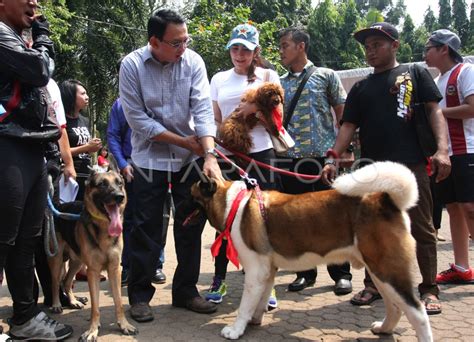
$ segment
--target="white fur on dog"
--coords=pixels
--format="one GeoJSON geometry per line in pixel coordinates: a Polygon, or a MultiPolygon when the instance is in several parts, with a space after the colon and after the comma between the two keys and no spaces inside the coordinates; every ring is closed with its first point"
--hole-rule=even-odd
{"type": "Polygon", "coordinates": [[[387,192],[398,208],[403,211],[415,206],[418,200],[418,189],[416,185],[416,179],[413,173],[407,167],[397,163],[391,162],[377,162],[349,174],[338,177],[333,184],[333,188],[342,194],[350,196],[362,196],[371,192],[387,192]]]}

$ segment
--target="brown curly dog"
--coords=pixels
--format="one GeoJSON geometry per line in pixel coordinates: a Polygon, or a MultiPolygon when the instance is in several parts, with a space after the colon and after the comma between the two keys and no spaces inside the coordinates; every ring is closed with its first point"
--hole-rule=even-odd
{"type": "Polygon", "coordinates": [[[219,137],[225,147],[246,154],[248,154],[253,145],[252,139],[249,133],[257,124],[260,121],[271,135],[278,136],[282,121],[281,104],[283,104],[284,95],[282,87],[279,84],[267,82],[255,89],[250,89],[245,92],[242,98],[242,102],[250,102],[255,104],[258,109],[255,115],[250,115],[245,118],[241,115],[239,115],[234,112],[221,123],[219,130],[219,137]]]}

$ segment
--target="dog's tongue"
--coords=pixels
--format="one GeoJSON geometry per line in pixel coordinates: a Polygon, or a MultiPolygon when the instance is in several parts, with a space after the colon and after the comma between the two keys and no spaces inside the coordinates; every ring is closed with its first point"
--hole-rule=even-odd
{"type": "Polygon", "coordinates": [[[105,205],[105,208],[108,214],[111,221],[108,230],[110,236],[120,236],[120,233],[121,235],[123,229],[121,219],[120,221],[120,216],[119,207],[116,203],[111,205],[105,205]]]}

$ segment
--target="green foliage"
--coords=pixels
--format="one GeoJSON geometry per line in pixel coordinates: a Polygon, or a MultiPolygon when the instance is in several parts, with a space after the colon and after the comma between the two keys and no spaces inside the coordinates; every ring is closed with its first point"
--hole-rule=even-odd
{"type": "Polygon", "coordinates": [[[382,14],[379,9],[374,8],[370,8],[366,16],[367,26],[369,26],[374,23],[379,22],[383,22],[384,20],[384,18],[382,14]]]}
{"type": "Polygon", "coordinates": [[[395,7],[391,7],[388,11],[386,17],[386,21],[394,25],[398,25],[403,17],[405,17],[406,10],[406,6],[404,2],[404,0],[397,0],[395,7]]]}
{"type": "Polygon", "coordinates": [[[469,21],[467,17],[467,10],[466,12],[467,6],[465,0],[453,0],[452,8],[453,16],[453,28],[458,34],[461,40],[462,46],[464,46],[467,44],[469,37],[469,21]]]}
{"type": "Polygon", "coordinates": [[[231,11],[226,11],[225,6],[214,0],[203,0],[198,4],[188,25],[188,29],[193,39],[193,44],[192,48],[202,56],[206,64],[209,77],[211,77],[217,72],[231,68],[232,66],[229,54],[225,47],[230,37],[230,32],[236,25],[249,22],[258,28],[260,35],[260,44],[262,48],[262,56],[268,60],[273,64],[279,67],[278,49],[275,41],[277,32],[279,27],[285,27],[286,19],[280,16],[271,21],[266,21],[262,23],[253,22],[249,20],[251,12],[248,7],[238,6],[234,7],[231,11]]]}
{"type": "Polygon", "coordinates": [[[437,20],[435,16],[433,11],[430,6],[429,6],[425,13],[424,18],[423,25],[426,30],[431,33],[432,32],[437,29],[437,20]]]}
{"type": "Polygon", "coordinates": [[[451,9],[450,0],[439,0],[439,14],[438,25],[440,28],[444,28],[448,29],[451,28],[452,22],[451,9]]]}

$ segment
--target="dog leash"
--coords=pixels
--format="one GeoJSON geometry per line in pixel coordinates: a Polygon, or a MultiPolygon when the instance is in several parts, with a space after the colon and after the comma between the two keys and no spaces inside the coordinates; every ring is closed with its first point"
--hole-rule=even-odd
{"type": "Polygon", "coordinates": [[[234,162],[227,157],[227,156],[217,149],[214,149],[215,153],[224,160],[237,169],[241,178],[254,189],[256,195],[260,210],[262,216],[265,222],[267,222],[267,212],[265,206],[264,207],[263,195],[262,191],[258,184],[257,180],[254,178],[250,178],[248,173],[239,166],[234,162]]]}
{"type": "MultiPolygon", "coordinates": [[[[246,155],[234,150],[227,148],[220,140],[216,139],[216,143],[221,146],[234,155],[248,162],[254,163],[257,165],[269,170],[288,176],[297,177],[307,180],[318,180],[322,177],[319,175],[313,175],[297,173],[282,169],[256,160],[246,155]]],[[[216,149],[217,154],[223,159],[232,164],[230,165],[236,166],[238,169],[242,169],[234,163],[223,154],[223,153],[216,149]]]]}
{"type": "Polygon", "coordinates": [[[56,218],[57,217],[67,220],[71,221],[75,221],[79,220],[81,216],[80,214],[64,213],[59,211],[55,208],[51,198],[49,194],[47,199],[48,201],[48,207],[56,218]]]}

